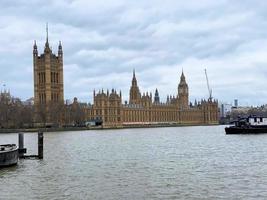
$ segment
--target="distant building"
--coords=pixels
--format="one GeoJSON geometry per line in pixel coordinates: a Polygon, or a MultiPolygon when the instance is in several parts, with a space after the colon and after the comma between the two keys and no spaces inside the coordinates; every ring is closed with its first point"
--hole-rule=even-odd
{"type": "Polygon", "coordinates": [[[230,116],[230,114],[232,110],[232,104],[224,103],[222,103],[220,107],[220,117],[223,118],[227,117],[229,114],[230,116]]]}
{"type": "Polygon", "coordinates": [[[253,108],[251,105],[250,107],[248,106],[244,107],[238,106],[240,107],[232,107],[232,112],[247,113],[249,113],[247,112],[253,108]]]}
{"type": "Polygon", "coordinates": [[[68,99],[66,99],[65,102],[66,105],[69,105],[73,103],[72,100],[68,99]]]}
{"type": "Polygon", "coordinates": [[[9,90],[7,91],[8,90],[4,90],[2,91],[1,89],[0,96],[1,98],[10,99],[11,101],[11,97],[12,98],[9,90]]]}
{"type": "Polygon", "coordinates": [[[234,107],[237,108],[238,106],[238,99],[235,99],[234,102],[234,107]]]}
{"type": "Polygon", "coordinates": [[[23,105],[27,106],[31,106],[34,105],[34,98],[32,98],[34,97],[30,98],[22,102],[23,104],[23,105]]]}

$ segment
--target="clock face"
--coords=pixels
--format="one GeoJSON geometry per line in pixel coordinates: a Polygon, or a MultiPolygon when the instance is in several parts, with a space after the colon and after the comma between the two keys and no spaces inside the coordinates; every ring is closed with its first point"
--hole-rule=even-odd
{"type": "Polygon", "coordinates": [[[186,87],[179,87],[179,93],[181,94],[188,93],[188,88],[186,87]]]}

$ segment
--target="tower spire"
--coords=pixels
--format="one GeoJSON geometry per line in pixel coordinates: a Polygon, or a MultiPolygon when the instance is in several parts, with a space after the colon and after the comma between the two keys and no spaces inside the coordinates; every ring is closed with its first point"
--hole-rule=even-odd
{"type": "Polygon", "coordinates": [[[133,76],[132,81],[132,85],[137,86],[137,82],[135,74],[135,69],[133,69],[133,76]]]}
{"type": "Polygon", "coordinates": [[[36,41],[35,39],[34,42],[33,49],[36,50],[37,50],[37,46],[36,41]]]}
{"type": "Polygon", "coordinates": [[[48,23],[46,23],[46,41],[48,44],[48,23]]]}
{"type": "Polygon", "coordinates": [[[46,23],[46,39],[45,48],[45,52],[49,53],[50,51],[49,43],[48,34],[48,23],[46,23]]]}
{"type": "Polygon", "coordinates": [[[154,103],[160,103],[160,99],[158,90],[156,87],[154,99],[154,103]]]}
{"type": "Polygon", "coordinates": [[[46,38],[45,49],[49,49],[49,45],[48,34],[48,23],[46,23],[46,38]]]}
{"type": "Polygon", "coordinates": [[[140,103],[141,98],[141,94],[138,87],[137,82],[137,80],[135,74],[135,69],[133,69],[133,73],[132,84],[130,90],[130,94],[129,103],[132,104],[136,104],[140,103]]]}
{"type": "Polygon", "coordinates": [[[185,78],[183,70],[183,69],[182,67],[182,71],[181,78],[180,76],[181,81],[185,82],[185,78]]]}

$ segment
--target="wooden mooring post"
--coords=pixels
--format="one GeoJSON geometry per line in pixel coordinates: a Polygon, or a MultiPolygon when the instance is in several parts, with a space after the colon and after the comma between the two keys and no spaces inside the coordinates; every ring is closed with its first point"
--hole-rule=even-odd
{"type": "Polygon", "coordinates": [[[39,131],[38,132],[38,157],[39,159],[43,159],[43,132],[39,131]]]}
{"type": "Polygon", "coordinates": [[[24,148],[24,133],[19,133],[18,136],[19,152],[18,150],[19,154],[19,158],[30,159],[34,159],[38,158],[39,159],[43,159],[43,133],[42,131],[38,131],[38,155],[25,155],[25,154],[27,150],[28,149],[24,148]]]}
{"type": "Polygon", "coordinates": [[[23,158],[24,157],[24,153],[26,153],[26,148],[24,148],[24,133],[19,133],[18,135],[18,139],[19,149],[18,150],[19,158],[23,158]]]}

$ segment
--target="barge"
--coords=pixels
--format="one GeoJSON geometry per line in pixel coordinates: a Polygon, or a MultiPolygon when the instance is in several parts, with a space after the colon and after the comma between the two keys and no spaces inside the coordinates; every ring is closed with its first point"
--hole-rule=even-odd
{"type": "Polygon", "coordinates": [[[267,133],[267,117],[262,117],[248,116],[250,117],[242,118],[238,118],[238,120],[234,121],[235,126],[226,127],[225,130],[226,134],[258,134],[267,133]]]}
{"type": "Polygon", "coordinates": [[[0,167],[6,167],[14,165],[16,165],[18,161],[18,147],[14,144],[3,144],[5,145],[0,145],[0,167]]]}

